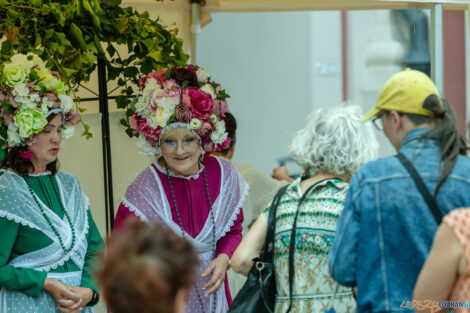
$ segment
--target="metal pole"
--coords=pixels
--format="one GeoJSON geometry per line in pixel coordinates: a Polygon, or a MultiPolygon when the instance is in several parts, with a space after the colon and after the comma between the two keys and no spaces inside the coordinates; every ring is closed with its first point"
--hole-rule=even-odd
{"type": "Polygon", "coordinates": [[[443,8],[441,3],[433,4],[431,11],[431,28],[432,34],[431,39],[431,76],[435,83],[437,88],[441,95],[441,97],[444,97],[443,74],[443,8]]]}
{"type": "Polygon", "coordinates": [[[191,34],[191,63],[193,64],[197,64],[197,37],[199,33],[201,28],[200,21],[200,10],[201,4],[200,0],[192,0],[190,1],[191,17],[191,24],[190,28],[191,34]]]}
{"type": "MultiPolygon", "coordinates": [[[[470,4],[465,13],[465,53],[466,73],[466,77],[465,75],[466,83],[466,125],[469,125],[470,117],[470,56],[469,58],[470,52],[470,4]]],[[[467,129],[466,136],[469,140],[469,134],[468,127],[465,128],[467,129]]]]}
{"type": "Polygon", "coordinates": [[[106,229],[108,235],[111,231],[114,224],[114,212],[113,189],[112,170],[110,137],[109,118],[108,98],[105,61],[98,57],[98,70],[99,92],[99,105],[101,116],[102,139],[103,159],[104,186],[105,192],[105,199],[106,229]]]}

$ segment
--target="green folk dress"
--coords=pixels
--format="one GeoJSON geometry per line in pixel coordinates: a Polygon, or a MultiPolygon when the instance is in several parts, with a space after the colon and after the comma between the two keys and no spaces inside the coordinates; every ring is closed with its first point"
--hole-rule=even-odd
{"type": "MultiPolygon", "coordinates": [[[[336,223],[344,207],[345,197],[349,185],[338,179],[330,179],[320,183],[313,188],[306,197],[299,210],[296,236],[294,261],[294,278],[291,313],[317,312],[321,313],[328,309],[336,287],[336,283],[330,276],[328,270],[328,252],[335,239],[336,223]]],[[[302,195],[300,188],[301,177],[299,177],[289,186],[281,199],[276,215],[276,230],[274,242],[274,265],[277,293],[275,303],[275,313],[286,313],[289,306],[289,261],[290,239],[295,213],[302,195]]],[[[351,288],[340,287],[336,297],[331,303],[337,313],[356,312],[356,306],[351,288]]],[[[267,219],[269,214],[269,207],[263,213],[267,219]]]]}
{"type": "MultiPolygon", "coordinates": [[[[88,209],[88,200],[82,191],[79,182],[74,176],[60,172],[54,177],[47,173],[43,175],[29,175],[24,178],[28,183],[27,185],[23,178],[8,170],[0,173],[0,206],[0,313],[27,313],[58,312],[53,297],[47,292],[42,290],[46,277],[60,280],[70,285],[90,288],[98,292],[90,273],[91,267],[96,266],[93,257],[102,244],[102,239],[88,209]],[[48,224],[29,189],[28,184],[33,191],[52,223],[61,235],[66,250],[72,245],[73,232],[76,238],[72,250],[67,253],[62,249],[57,235],[48,224]],[[71,230],[59,201],[63,201],[74,226],[71,230]],[[59,200],[55,190],[59,191],[59,200]]],[[[91,306],[96,303],[90,303],[83,312],[92,312],[91,306]]]]}

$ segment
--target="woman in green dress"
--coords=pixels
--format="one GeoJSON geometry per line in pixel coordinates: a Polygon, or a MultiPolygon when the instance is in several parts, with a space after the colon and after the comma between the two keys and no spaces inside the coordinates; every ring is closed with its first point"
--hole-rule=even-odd
{"type": "Polygon", "coordinates": [[[91,306],[98,302],[98,290],[92,281],[89,271],[93,256],[101,245],[102,240],[88,208],[88,199],[84,194],[77,178],[58,170],[58,156],[61,140],[71,135],[74,125],[80,117],[71,110],[73,104],[57,74],[48,70],[43,62],[35,55],[20,55],[13,56],[10,63],[1,65],[0,98],[2,105],[0,112],[0,134],[5,140],[6,156],[0,171],[0,264],[0,313],[92,312],[91,306]]]}

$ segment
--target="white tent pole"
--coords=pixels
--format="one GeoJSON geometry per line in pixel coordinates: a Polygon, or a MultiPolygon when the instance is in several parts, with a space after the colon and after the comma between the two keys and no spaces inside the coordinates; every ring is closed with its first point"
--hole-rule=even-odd
{"type": "MultiPolygon", "coordinates": [[[[466,125],[467,125],[470,120],[470,56],[469,58],[470,52],[470,5],[467,10],[465,12],[465,52],[466,74],[466,125]]],[[[466,132],[467,139],[469,138],[468,129],[466,126],[466,132]]]]}
{"type": "Polygon", "coordinates": [[[444,89],[443,88],[443,9],[441,3],[433,4],[431,11],[431,53],[431,76],[435,83],[442,97],[444,96],[443,93],[444,89]]]}
{"type": "Polygon", "coordinates": [[[191,63],[193,64],[197,64],[197,37],[201,29],[200,20],[200,6],[201,6],[200,2],[196,0],[192,0],[190,9],[191,11],[191,23],[190,27],[191,37],[191,45],[190,49],[191,57],[191,63]]]}

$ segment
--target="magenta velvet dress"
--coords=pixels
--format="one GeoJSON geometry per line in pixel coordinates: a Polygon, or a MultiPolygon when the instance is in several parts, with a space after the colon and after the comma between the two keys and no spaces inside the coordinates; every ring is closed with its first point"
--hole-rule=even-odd
{"type": "MultiPolygon", "coordinates": [[[[195,175],[188,177],[177,176],[170,173],[174,192],[184,230],[194,239],[202,230],[209,216],[209,204],[206,193],[202,168],[205,168],[211,200],[213,204],[219,195],[221,184],[221,168],[217,159],[211,156],[207,156],[203,158],[201,170],[195,175]]],[[[216,248],[216,255],[224,253],[231,258],[233,253],[239,244],[242,238],[242,232],[243,212],[240,208],[240,212],[236,217],[230,229],[225,235],[217,241],[216,248]]],[[[155,161],[151,166],[155,169],[162,184],[165,192],[166,197],[171,208],[172,220],[177,224],[179,224],[173,200],[171,196],[169,183],[167,175],[164,168],[163,170],[155,161]]],[[[133,211],[123,203],[121,203],[117,213],[114,226],[114,230],[122,229],[124,220],[130,216],[136,217],[133,211]]],[[[228,305],[231,301],[231,297],[228,285],[227,278],[224,282],[228,305]]]]}

